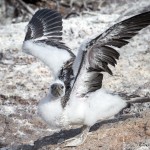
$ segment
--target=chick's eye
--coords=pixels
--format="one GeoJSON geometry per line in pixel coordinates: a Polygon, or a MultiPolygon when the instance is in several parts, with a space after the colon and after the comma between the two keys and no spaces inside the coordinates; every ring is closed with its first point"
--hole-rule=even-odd
{"type": "Polygon", "coordinates": [[[51,89],[54,89],[56,87],[53,85],[52,84],[51,89]]]}
{"type": "Polygon", "coordinates": [[[63,85],[60,86],[62,90],[64,87],[63,85]]]}

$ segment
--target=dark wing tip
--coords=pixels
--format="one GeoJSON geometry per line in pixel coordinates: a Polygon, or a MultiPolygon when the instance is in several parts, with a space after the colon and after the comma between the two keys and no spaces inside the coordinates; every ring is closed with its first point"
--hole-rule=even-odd
{"type": "Polygon", "coordinates": [[[62,35],[62,18],[61,14],[56,11],[48,9],[42,9],[40,10],[39,10],[34,14],[27,27],[27,32],[25,38],[25,40],[35,39],[44,36],[48,38],[59,37],[59,40],[62,35]]]}
{"type": "MultiPolygon", "coordinates": [[[[150,24],[150,12],[148,12],[133,17],[119,23],[118,23],[111,27],[103,33],[90,41],[86,46],[87,52],[86,50],[81,60],[80,66],[73,85],[74,85],[81,69],[81,62],[83,65],[83,59],[84,61],[86,56],[88,60],[87,62],[88,66],[87,69],[86,67],[88,73],[88,77],[87,81],[85,81],[87,88],[87,92],[92,92],[97,90],[101,88],[102,84],[103,76],[103,72],[106,72],[113,76],[111,69],[110,70],[109,65],[115,66],[117,62],[116,60],[119,59],[119,54],[115,49],[115,47],[120,48],[130,42],[126,40],[132,39],[131,38],[138,33],[138,31],[142,29],[150,24]]],[[[82,93],[85,95],[86,93],[82,93]]]]}
{"type": "Polygon", "coordinates": [[[119,59],[119,53],[115,50],[115,46],[116,48],[120,48],[128,44],[130,39],[137,34],[139,33],[137,32],[150,25],[150,11],[140,14],[139,14],[114,25],[107,30],[105,32],[98,36],[94,39],[89,42],[87,48],[91,49],[90,50],[88,57],[89,62],[91,66],[92,67],[98,70],[107,72],[110,74],[112,74],[112,72],[108,66],[108,64],[115,66],[117,63],[116,59],[119,59]]]}
{"type": "Polygon", "coordinates": [[[93,71],[89,77],[88,81],[85,82],[87,87],[88,87],[88,93],[91,92],[96,91],[96,90],[101,88],[102,86],[103,74],[102,74],[99,72],[94,71],[94,73],[93,71]]]}

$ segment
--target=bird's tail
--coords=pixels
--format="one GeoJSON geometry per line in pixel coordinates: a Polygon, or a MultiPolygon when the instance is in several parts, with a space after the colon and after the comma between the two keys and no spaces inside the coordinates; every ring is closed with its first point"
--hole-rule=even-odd
{"type": "Polygon", "coordinates": [[[116,116],[120,116],[124,114],[124,110],[129,109],[127,108],[131,108],[132,104],[137,103],[145,103],[150,102],[150,97],[135,97],[137,98],[133,98],[129,100],[127,100],[127,103],[126,107],[125,107],[121,110],[120,111],[116,116]]]}
{"type": "Polygon", "coordinates": [[[138,98],[133,98],[127,101],[127,103],[131,104],[134,103],[143,103],[150,102],[150,97],[136,97],[138,98]]]}

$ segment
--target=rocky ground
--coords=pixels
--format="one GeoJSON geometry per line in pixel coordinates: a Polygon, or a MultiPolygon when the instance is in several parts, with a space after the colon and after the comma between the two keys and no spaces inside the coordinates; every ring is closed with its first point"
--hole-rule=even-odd
{"type": "MultiPolygon", "coordinates": [[[[118,119],[100,123],[91,128],[91,133],[84,144],[76,148],[64,148],[65,144],[56,144],[63,140],[72,137],[80,132],[80,128],[63,131],[52,131],[39,117],[37,113],[37,105],[41,98],[45,96],[48,91],[50,81],[51,81],[50,71],[38,60],[21,52],[21,46],[25,35],[24,30],[26,23],[21,23],[17,24],[13,24],[5,26],[1,26],[0,35],[0,97],[0,150],[44,150],[53,149],[58,150],[63,149],[70,150],[68,149],[79,150],[117,150],[150,150],[150,103],[136,104],[131,105],[131,107],[124,111],[123,115],[132,115],[132,117],[127,119],[119,118],[118,119]]],[[[141,31],[139,35],[132,39],[130,44],[119,50],[121,56],[117,66],[113,69],[114,75],[109,77],[106,73],[103,84],[103,88],[107,89],[110,92],[115,94],[117,93],[127,99],[134,97],[150,97],[150,27],[149,27],[141,31]]],[[[90,38],[102,32],[116,20],[120,17],[120,13],[104,14],[93,12],[89,12],[81,16],[64,20],[64,40],[70,48],[72,48],[74,53],[77,53],[77,49],[82,42],[87,38],[90,38]]]]}

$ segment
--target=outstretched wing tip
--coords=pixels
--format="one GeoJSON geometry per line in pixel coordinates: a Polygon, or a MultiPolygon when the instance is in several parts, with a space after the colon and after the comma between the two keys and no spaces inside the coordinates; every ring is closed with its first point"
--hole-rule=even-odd
{"type": "Polygon", "coordinates": [[[61,40],[62,39],[61,35],[62,37],[62,18],[61,14],[56,11],[49,9],[40,9],[35,13],[29,22],[27,26],[27,30],[25,38],[25,42],[26,40],[35,39],[42,37],[52,38],[57,40],[61,40]]]}
{"type": "Polygon", "coordinates": [[[113,73],[110,67],[111,66],[115,67],[120,56],[119,52],[116,49],[124,46],[128,44],[130,39],[137,34],[141,30],[149,25],[150,25],[150,11],[140,14],[139,14],[123,21],[114,25],[107,30],[106,31],[89,42],[87,46],[88,51],[87,56],[91,74],[89,80],[87,83],[88,88],[89,88],[87,93],[95,91],[101,88],[102,84],[103,77],[103,73],[105,72],[113,76],[113,73]],[[100,73],[102,77],[97,78],[95,77],[100,76],[100,73]]]}
{"type": "Polygon", "coordinates": [[[112,72],[108,66],[108,64],[114,66],[116,65],[120,55],[117,51],[116,48],[120,48],[128,44],[130,39],[137,34],[138,34],[138,32],[149,25],[150,25],[150,11],[147,12],[143,13],[142,13],[120,22],[114,25],[107,30],[105,32],[98,36],[94,39],[89,42],[90,52],[87,54],[89,54],[88,59],[89,57],[89,64],[91,64],[91,67],[107,72],[110,74],[112,74],[112,72]]]}

